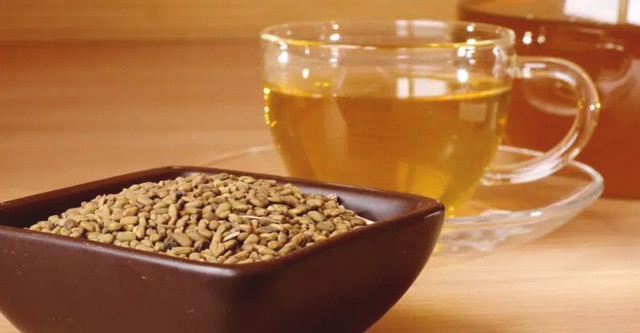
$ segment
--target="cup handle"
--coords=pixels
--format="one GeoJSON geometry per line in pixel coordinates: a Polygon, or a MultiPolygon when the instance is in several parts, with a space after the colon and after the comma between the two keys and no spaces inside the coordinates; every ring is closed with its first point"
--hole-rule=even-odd
{"type": "Polygon", "coordinates": [[[537,78],[548,78],[562,81],[570,85],[577,91],[578,99],[578,110],[568,134],[553,148],[538,157],[520,162],[507,164],[491,165],[487,168],[482,180],[484,185],[493,185],[509,183],[521,183],[533,181],[550,175],[560,169],[577,156],[589,140],[596,126],[600,109],[600,104],[596,88],[594,84],[584,70],[574,63],[558,58],[521,56],[517,63],[512,74],[514,78],[528,79],[537,78]]]}

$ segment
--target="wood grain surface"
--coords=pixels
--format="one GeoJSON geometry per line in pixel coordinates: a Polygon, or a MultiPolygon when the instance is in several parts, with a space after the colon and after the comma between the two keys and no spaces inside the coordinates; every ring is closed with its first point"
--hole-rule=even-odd
{"type": "Polygon", "coordinates": [[[426,18],[453,19],[455,15],[455,1],[445,0],[379,0],[374,2],[363,0],[244,0],[237,1],[225,0],[96,0],[90,1],[68,0],[40,0],[36,2],[19,0],[4,0],[0,12],[0,40],[150,40],[189,40],[241,38],[254,38],[262,26],[287,21],[350,18],[426,18]]]}
{"type": "MultiPolygon", "coordinates": [[[[200,164],[221,152],[269,142],[269,135],[262,121],[257,44],[252,42],[182,43],[154,42],[96,42],[92,43],[0,43],[0,201],[25,195],[126,172],[168,164],[200,164]]],[[[436,257],[428,265],[411,289],[369,332],[636,332],[640,327],[640,201],[601,199],[564,227],[543,238],[523,246],[465,262],[447,263],[436,257]]],[[[0,317],[0,333],[16,333],[17,329],[0,317]]]]}

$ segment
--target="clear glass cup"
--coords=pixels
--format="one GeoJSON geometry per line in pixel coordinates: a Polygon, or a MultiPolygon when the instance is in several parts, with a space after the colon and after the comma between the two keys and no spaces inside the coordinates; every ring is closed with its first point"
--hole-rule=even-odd
{"type": "Polygon", "coordinates": [[[544,57],[518,57],[514,51],[514,31],[490,24],[417,20],[374,20],[370,21],[338,21],[289,23],[266,28],[261,33],[264,67],[265,119],[281,158],[292,176],[407,192],[433,197],[442,201],[451,215],[471,197],[479,184],[497,184],[530,182],[550,175],[575,158],[590,138],[598,119],[599,101],[593,83],[580,67],[566,60],[544,57]],[[518,163],[498,164],[493,161],[508,121],[512,82],[516,78],[548,78],[562,82],[573,89],[579,109],[572,126],[562,140],[542,155],[518,163]]]}

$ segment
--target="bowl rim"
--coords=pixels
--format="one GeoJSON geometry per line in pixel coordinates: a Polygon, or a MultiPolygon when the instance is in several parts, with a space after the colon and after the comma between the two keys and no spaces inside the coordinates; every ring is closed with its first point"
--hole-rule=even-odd
{"type": "MultiPolygon", "coordinates": [[[[325,190],[338,189],[353,191],[373,197],[390,197],[415,203],[415,207],[403,213],[327,239],[310,247],[305,247],[284,256],[265,261],[242,264],[229,264],[202,262],[160,254],[91,241],[84,238],[75,238],[54,234],[50,234],[18,227],[0,224],[0,233],[13,234],[24,239],[48,242],[54,244],[70,246],[74,248],[100,252],[130,259],[163,265],[185,270],[227,276],[235,276],[255,273],[291,264],[304,259],[314,253],[332,248],[358,237],[365,237],[370,230],[389,228],[404,221],[422,217],[419,221],[424,223],[432,217],[444,216],[444,207],[442,203],[432,198],[407,193],[397,192],[284,176],[213,167],[174,165],[154,168],[131,172],[18,198],[0,203],[0,212],[12,207],[33,204],[51,197],[64,194],[73,195],[114,183],[124,183],[126,187],[137,183],[144,182],[153,177],[164,176],[168,178],[177,173],[187,174],[201,172],[213,174],[222,172],[276,180],[281,183],[289,182],[297,186],[309,186],[325,190]]],[[[437,229],[438,235],[442,229],[442,221],[437,229]]]]}
{"type": "MultiPolygon", "coordinates": [[[[591,204],[602,194],[604,187],[604,180],[601,174],[589,165],[576,160],[571,160],[563,167],[559,169],[556,173],[571,167],[589,179],[589,183],[579,188],[572,194],[548,205],[517,211],[512,211],[496,214],[450,217],[445,218],[444,226],[450,230],[478,229],[520,226],[535,224],[545,215],[563,214],[569,211],[578,211],[591,204]]],[[[215,158],[206,161],[207,165],[217,163],[255,153],[274,151],[275,147],[270,144],[265,144],[217,154],[215,158]]],[[[506,145],[500,145],[498,148],[499,152],[522,156],[535,157],[542,155],[542,152],[531,149],[506,145]]],[[[515,184],[499,184],[490,186],[510,186],[515,184]]],[[[544,181],[546,177],[533,182],[544,181]]]]}

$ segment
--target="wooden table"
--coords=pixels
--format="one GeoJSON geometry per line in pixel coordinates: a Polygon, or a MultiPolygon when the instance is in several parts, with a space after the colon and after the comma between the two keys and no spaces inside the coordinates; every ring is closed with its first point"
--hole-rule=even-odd
{"type": "MultiPolygon", "coordinates": [[[[170,164],[199,164],[220,152],[268,142],[270,137],[262,122],[258,48],[256,42],[182,43],[106,43],[0,44],[0,201],[134,170],[170,164]]],[[[401,301],[372,328],[371,332],[637,332],[640,327],[640,201],[601,199],[576,219],[550,235],[521,247],[462,263],[443,265],[434,259],[401,301]]],[[[0,333],[18,332],[6,320],[0,317],[0,333]]]]}

